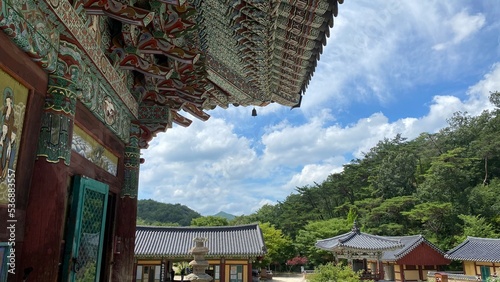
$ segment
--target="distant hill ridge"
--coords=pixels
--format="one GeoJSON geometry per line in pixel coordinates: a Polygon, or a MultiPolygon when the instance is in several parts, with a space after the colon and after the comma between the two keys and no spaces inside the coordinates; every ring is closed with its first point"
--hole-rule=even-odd
{"type": "MultiPolygon", "coordinates": [[[[151,199],[143,199],[138,201],[137,216],[139,225],[169,225],[190,226],[192,219],[202,217],[202,215],[186,206],[179,204],[172,204],[159,202],[151,199]]],[[[237,216],[221,211],[212,216],[224,218],[228,221],[232,220],[237,216]]]]}
{"type": "Polygon", "coordinates": [[[190,226],[192,219],[202,217],[199,213],[191,209],[186,206],[179,204],[171,204],[159,202],[150,199],[146,200],[138,200],[137,215],[138,220],[141,224],[150,225],[171,225],[190,226]]]}
{"type": "Polygon", "coordinates": [[[227,219],[229,221],[233,220],[236,216],[225,212],[223,211],[221,211],[216,214],[212,216],[217,217],[221,217],[227,219]]]}

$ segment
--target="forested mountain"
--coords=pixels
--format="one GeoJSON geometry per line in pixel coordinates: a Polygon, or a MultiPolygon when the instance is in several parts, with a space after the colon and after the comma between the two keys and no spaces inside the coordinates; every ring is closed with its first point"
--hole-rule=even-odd
{"type": "MultiPolygon", "coordinates": [[[[328,254],[314,247],[316,240],[328,238],[349,231],[355,218],[364,232],[380,235],[395,236],[421,234],[445,251],[455,246],[468,236],[499,238],[500,231],[500,93],[492,93],[490,99],[496,108],[476,116],[458,112],[448,121],[449,125],[435,134],[423,133],[415,140],[407,140],[401,135],[381,141],[360,159],[356,159],[345,165],[342,172],[333,174],[321,183],[310,186],[299,187],[285,199],[275,205],[265,205],[253,215],[236,217],[231,223],[268,222],[287,237],[295,254],[306,256],[312,264],[319,264],[331,259],[328,254]]],[[[275,258],[276,262],[285,258],[275,258]]]]}
{"type": "Polygon", "coordinates": [[[178,204],[172,204],[162,203],[150,199],[146,200],[138,200],[137,221],[138,225],[171,225],[190,226],[192,219],[201,217],[201,215],[195,211],[192,210],[186,206],[178,204]]]}

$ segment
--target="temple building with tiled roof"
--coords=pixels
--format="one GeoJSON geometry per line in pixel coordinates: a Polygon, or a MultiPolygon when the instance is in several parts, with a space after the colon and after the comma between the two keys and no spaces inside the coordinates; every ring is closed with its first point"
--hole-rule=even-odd
{"type": "Polygon", "coordinates": [[[471,237],[467,237],[467,239],[446,253],[446,258],[463,262],[464,275],[473,276],[478,276],[484,279],[494,275],[500,275],[500,239],[471,237]]]}
{"type": "Polygon", "coordinates": [[[440,249],[421,235],[413,235],[411,236],[384,236],[385,238],[400,241],[403,246],[394,250],[384,251],[380,260],[382,262],[384,271],[384,280],[400,282],[409,281],[426,281],[428,271],[440,271],[444,265],[448,265],[451,261],[445,257],[445,253],[440,249]]]}
{"type": "MultiPolygon", "coordinates": [[[[217,107],[241,106],[262,107],[274,103],[293,108],[300,106],[343,0],[29,0],[0,0],[0,88],[3,117],[0,121],[5,133],[0,164],[0,216],[3,221],[16,218],[15,244],[16,272],[8,278],[13,281],[69,281],[85,279],[105,281],[133,281],[134,246],[139,172],[141,162],[141,149],[147,148],[157,133],[166,131],[174,125],[189,126],[192,122],[184,113],[204,121],[210,118],[209,111],[217,107]],[[12,187],[15,181],[15,207],[8,208],[12,187]]],[[[7,231],[0,234],[0,244],[12,238],[7,231]]]]}
{"type": "Polygon", "coordinates": [[[360,231],[356,223],[351,231],[331,238],[316,241],[316,247],[333,253],[336,260],[341,259],[347,259],[355,271],[362,271],[360,279],[377,281],[382,280],[401,282],[410,281],[422,281],[427,279],[427,272],[440,270],[441,266],[449,264],[450,260],[444,257],[444,252],[427,240],[422,235],[404,236],[381,236],[364,233],[360,231]]]}
{"type": "Polygon", "coordinates": [[[398,240],[389,239],[384,237],[361,232],[356,222],[354,222],[353,227],[349,232],[327,239],[317,240],[315,246],[320,249],[327,251],[332,252],[337,262],[340,259],[347,259],[354,271],[363,270],[363,279],[373,280],[377,281],[384,276],[383,270],[381,266],[381,259],[384,251],[395,250],[403,247],[404,245],[398,240]],[[368,261],[375,261],[375,263],[369,271],[368,261]]]}
{"type": "Polygon", "coordinates": [[[380,257],[384,251],[393,250],[403,247],[400,241],[386,238],[386,237],[374,235],[362,232],[360,230],[355,222],[351,231],[331,238],[316,241],[316,247],[324,250],[331,251],[339,258],[346,258],[350,259],[360,257],[367,257],[371,256],[374,258],[380,257]]]}
{"type": "Polygon", "coordinates": [[[214,278],[214,282],[234,281],[230,277],[241,277],[242,282],[252,282],[252,263],[262,258],[267,253],[261,230],[258,224],[249,224],[247,225],[211,227],[167,227],[137,226],[136,231],[135,247],[136,271],[136,281],[142,281],[145,276],[154,276],[169,277],[168,272],[177,261],[189,261],[193,258],[189,251],[194,245],[193,238],[206,238],[205,247],[209,248],[205,257],[209,263],[208,272],[214,278]]]}

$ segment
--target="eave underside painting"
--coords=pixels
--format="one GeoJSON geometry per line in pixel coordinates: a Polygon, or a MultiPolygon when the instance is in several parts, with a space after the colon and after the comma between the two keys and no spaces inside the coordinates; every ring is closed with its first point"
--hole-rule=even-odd
{"type": "Polygon", "coordinates": [[[311,78],[337,12],[340,0],[275,0],[269,1],[253,0],[60,0],[26,1],[0,0],[0,28],[23,50],[48,72],[57,72],[60,62],[72,58],[79,66],[72,75],[76,88],[77,98],[85,105],[124,142],[128,142],[131,121],[141,129],[139,146],[144,149],[157,132],[164,131],[174,123],[188,127],[192,121],[181,114],[185,111],[205,122],[210,116],[205,112],[218,106],[226,109],[229,105],[262,106],[275,102],[287,106],[298,106],[311,78]]]}

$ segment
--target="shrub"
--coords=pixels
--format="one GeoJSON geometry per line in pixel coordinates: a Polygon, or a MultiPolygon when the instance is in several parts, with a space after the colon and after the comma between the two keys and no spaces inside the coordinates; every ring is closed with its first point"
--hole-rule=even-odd
{"type": "MultiPolygon", "coordinates": [[[[315,269],[314,273],[308,276],[308,281],[311,282],[360,282],[359,273],[354,272],[349,266],[341,265],[336,265],[332,263],[326,263],[328,264],[321,265],[315,269]]],[[[364,282],[369,282],[368,280],[364,282]]]]}

